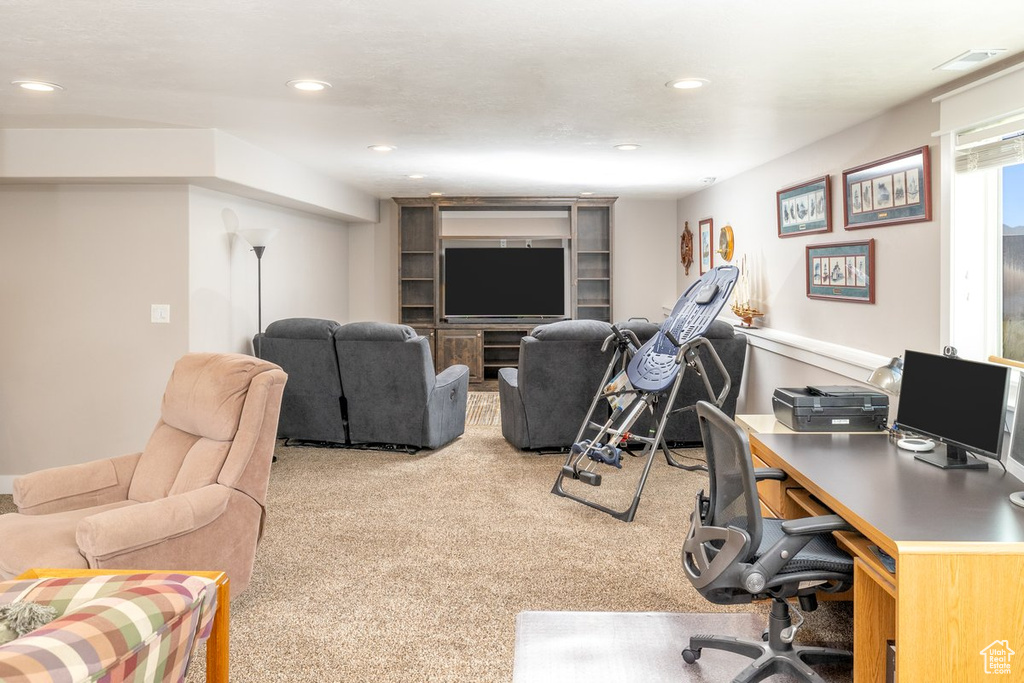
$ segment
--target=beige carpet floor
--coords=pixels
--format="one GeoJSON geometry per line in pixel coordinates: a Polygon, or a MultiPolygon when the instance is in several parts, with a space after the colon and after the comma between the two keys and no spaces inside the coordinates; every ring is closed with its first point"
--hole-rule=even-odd
{"type": "MultiPolygon", "coordinates": [[[[706,475],[669,468],[661,458],[654,467],[635,521],[628,524],[549,492],[564,458],[521,453],[508,445],[494,425],[475,425],[447,448],[415,454],[279,446],[270,484],[267,525],[249,590],[231,603],[231,682],[279,681],[511,681],[516,614],[525,610],[656,612],[709,612],[723,610],[703,600],[688,584],[679,565],[679,552],[696,491],[706,484],[706,475]]],[[[800,639],[839,644],[851,640],[849,606],[832,604],[811,615],[800,639]]],[[[629,495],[639,462],[633,461],[623,476],[587,493],[629,495]]],[[[200,667],[193,668],[188,682],[203,681],[200,667]]],[[[0,510],[10,510],[10,496],[2,496],[0,510]]],[[[761,610],[761,605],[727,610],[761,610]]]]}

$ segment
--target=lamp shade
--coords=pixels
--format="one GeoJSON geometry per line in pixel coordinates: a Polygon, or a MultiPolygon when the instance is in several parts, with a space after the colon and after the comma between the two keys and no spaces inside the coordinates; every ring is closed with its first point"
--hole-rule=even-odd
{"type": "Polygon", "coordinates": [[[238,231],[238,234],[242,236],[251,247],[266,247],[268,244],[279,231],[275,228],[246,228],[238,231]]]}
{"type": "Polygon", "coordinates": [[[888,393],[899,396],[903,371],[903,359],[900,357],[894,357],[885,365],[875,369],[867,380],[868,383],[888,393]]]}

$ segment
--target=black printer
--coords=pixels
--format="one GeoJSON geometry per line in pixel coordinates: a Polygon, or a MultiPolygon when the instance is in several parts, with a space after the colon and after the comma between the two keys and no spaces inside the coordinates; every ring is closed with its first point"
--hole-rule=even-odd
{"type": "Polygon", "coordinates": [[[870,432],[885,429],[887,425],[889,403],[887,395],[857,386],[809,386],[798,388],[776,388],[772,400],[775,418],[794,431],[801,432],[807,431],[870,432]]]}

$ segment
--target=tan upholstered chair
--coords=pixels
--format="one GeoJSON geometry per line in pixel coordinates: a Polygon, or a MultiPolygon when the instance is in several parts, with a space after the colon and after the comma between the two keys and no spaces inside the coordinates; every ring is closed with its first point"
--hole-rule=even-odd
{"type": "Polygon", "coordinates": [[[9,579],[32,567],[158,569],[163,570],[216,570],[228,573],[232,595],[239,595],[249,583],[256,547],[262,532],[267,489],[286,374],[276,365],[250,356],[232,354],[187,354],[176,363],[163,397],[160,418],[143,452],[41,471],[14,480],[14,501],[20,512],[0,516],[0,579],[9,579]]]}

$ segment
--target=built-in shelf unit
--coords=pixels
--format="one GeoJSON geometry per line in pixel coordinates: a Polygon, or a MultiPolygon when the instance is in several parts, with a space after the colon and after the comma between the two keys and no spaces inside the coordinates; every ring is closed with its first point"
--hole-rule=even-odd
{"type": "MultiPolygon", "coordinates": [[[[431,339],[438,369],[454,363],[468,364],[472,382],[494,381],[502,367],[517,367],[520,340],[536,325],[538,321],[476,322],[449,322],[443,318],[440,256],[445,239],[457,240],[475,237],[513,241],[526,239],[521,229],[509,234],[493,231],[485,235],[446,234],[442,225],[445,212],[512,212],[547,211],[564,212],[567,223],[565,233],[559,236],[567,246],[569,269],[568,315],[573,318],[612,321],[612,208],[616,198],[500,197],[469,197],[447,198],[393,198],[398,207],[399,244],[400,320],[431,339]]],[[[553,236],[546,232],[533,237],[540,239],[553,236]]]]}

